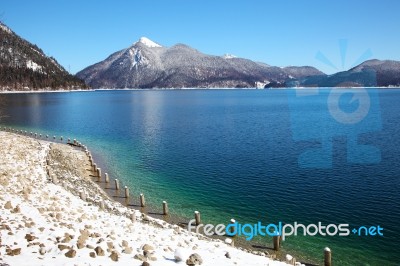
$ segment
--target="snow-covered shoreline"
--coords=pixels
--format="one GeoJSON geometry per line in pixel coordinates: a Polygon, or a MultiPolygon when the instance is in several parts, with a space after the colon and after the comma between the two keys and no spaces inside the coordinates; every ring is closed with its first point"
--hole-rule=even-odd
{"type": "Polygon", "coordinates": [[[12,133],[0,131],[1,158],[0,167],[0,265],[138,265],[191,265],[201,258],[203,265],[265,265],[276,266],[288,264],[270,259],[265,254],[255,255],[243,250],[235,248],[219,240],[211,239],[198,235],[166,222],[142,215],[139,211],[130,209],[110,199],[90,178],[89,162],[86,153],[64,144],[56,144],[12,133]],[[78,197],[83,190],[88,198],[84,201],[78,197]],[[176,261],[176,257],[180,257],[182,261],[176,261]]]}

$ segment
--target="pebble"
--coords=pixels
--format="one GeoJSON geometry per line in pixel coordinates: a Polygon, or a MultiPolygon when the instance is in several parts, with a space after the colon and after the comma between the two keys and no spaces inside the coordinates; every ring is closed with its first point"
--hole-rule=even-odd
{"type": "Polygon", "coordinates": [[[95,249],[95,251],[98,257],[99,256],[105,256],[105,253],[103,249],[99,246],[98,245],[95,249]]]}
{"type": "Polygon", "coordinates": [[[72,249],[71,249],[64,255],[69,258],[74,258],[76,255],[76,250],[72,249]]]}

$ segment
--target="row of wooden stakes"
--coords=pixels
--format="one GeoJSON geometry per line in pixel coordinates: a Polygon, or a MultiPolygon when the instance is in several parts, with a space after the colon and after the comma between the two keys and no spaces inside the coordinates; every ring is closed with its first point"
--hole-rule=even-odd
{"type": "MultiPolygon", "coordinates": [[[[102,176],[101,168],[97,167],[90,152],[85,145],[75,139],[74,138],[72,142],[70,138],[68,138],[66,143],[70,145],[84,149],[85,152],[88,156],[91,168],[91,172],[92,170],[100,183],[102,176]]],[[[49,140],[49,135],[44,135],[26,131],[22,130],[18,130],[8,127],[0,127],[4,131],[20,134],[37,138],[44,138],[49,140]]],[[[332,266],[332,252],[327,246],[324,250],[324,266],[332,266]]],[[[275,251],[279,251],[281,244],[281,236],[273,236],[273,248],[275,251]]],[[[201,225],[200,211],[194,211],[195,225],[201,225]]],[[[169,211],[167,202],[163,200],[162,205],[163,211],[162,215],[168,215],[169,211]]],[[[140,207],[145,207],[146,205],[144,194],[139,194],[140,207]]],[[[129,188],[126,186],[124,186],[124,194],[125,198],[129,199],[130,197],[129,188]]],[[[114,179],[115,189],[120,192],[120,184],[118,179],[114,179]]],[[[104,177],[104,181],[108,184],[110,183],[110,179],[108,173],[105,173],[104,177]]],[[[84,191],[80,191],[79,195],[82,200],[86,200],[86,195],[84,191]]],[[[100,204],[100,208],[105,209],[104,202],[103,200],[100,204]]],[[[290,262],[296,265],[296,260],[294,259],[290,262]]],[[[62,135],[59,141],[63,142],[64,139],[62,135]]],[[[57,136],[53,136],[53,141],[57,140],[57,136]]],[[[231,219],[231,223],[235,223],[235,219],[231,219]]],[[[132,213],[131,219],[136,219],[132,213]]]]}

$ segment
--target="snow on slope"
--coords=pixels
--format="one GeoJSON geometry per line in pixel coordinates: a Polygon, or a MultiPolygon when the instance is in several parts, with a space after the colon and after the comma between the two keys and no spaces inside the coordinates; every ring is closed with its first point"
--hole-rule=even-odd
{"type": "Polygon", "coordinates": [[[28,60],[26,63],[26,67],[32,69],[34,71],[40,71],[42,70],[42,66],[41,66],[37,64],[31,60],[28,60]]]}

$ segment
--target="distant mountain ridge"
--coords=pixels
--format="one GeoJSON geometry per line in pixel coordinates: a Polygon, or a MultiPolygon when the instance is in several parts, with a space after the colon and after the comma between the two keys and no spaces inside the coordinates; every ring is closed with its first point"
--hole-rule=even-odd
{"type": "Polygon", "coordinates": [[[297,86],[306,87],[400,87],[400,62],[392,60],[382,60],[372,59],[364,62],[359,65],[348,70],[336,73],[332,75],[325,75],[319,76],[319,75],[303,78],[299,78],[295,80],[288,80],[285,84],[286,87],[299,87],[297,86]]]}
{"type": "Polygon", "coordinates": [[[171,47],[164,47],[146,38],[142,37],[130,47],[114,53],[104,60],[86,68],[75,75],[94,88],[211,88],[238,87],[242,88],[259,86],[263,87],[268,84],[283,84],[287,80],[293,78],[301,78],[316,75],[326,75],[313,67],[296,67],[282,68],[276,67],[227,54],[223,56],[214,56],[205,54],[184,44],[177,44],[171,47]]]}
{"type": "Polygon", "coordinates": [[[69,74],[53,57],[46,56],[40,48],[21,38],[0,21],[0,90],[57,90],[62,89],[71,90],[90,87],[95,88],[242,88],[303,87],[400,87],[400,62],[392,60],[368,60],[349,70],[327,75],[312,66],[300,66],[278,67],[227,54],[221,56],[207,55],[185,44],[177,44],[171,47],[165,47],[145,37],[141,38],[129,47],[114,53],[104,60],[82,70],[74,76],[69,74]]]}
{"type": "Polygon", "coordinates": [[[74,76],[69,74],[54,58],[46,56],[40,48],[21,38],[5,25],[0,22],[0,90],[36,90],[75,89],[87,87],[83,81],[74,76]]]}

